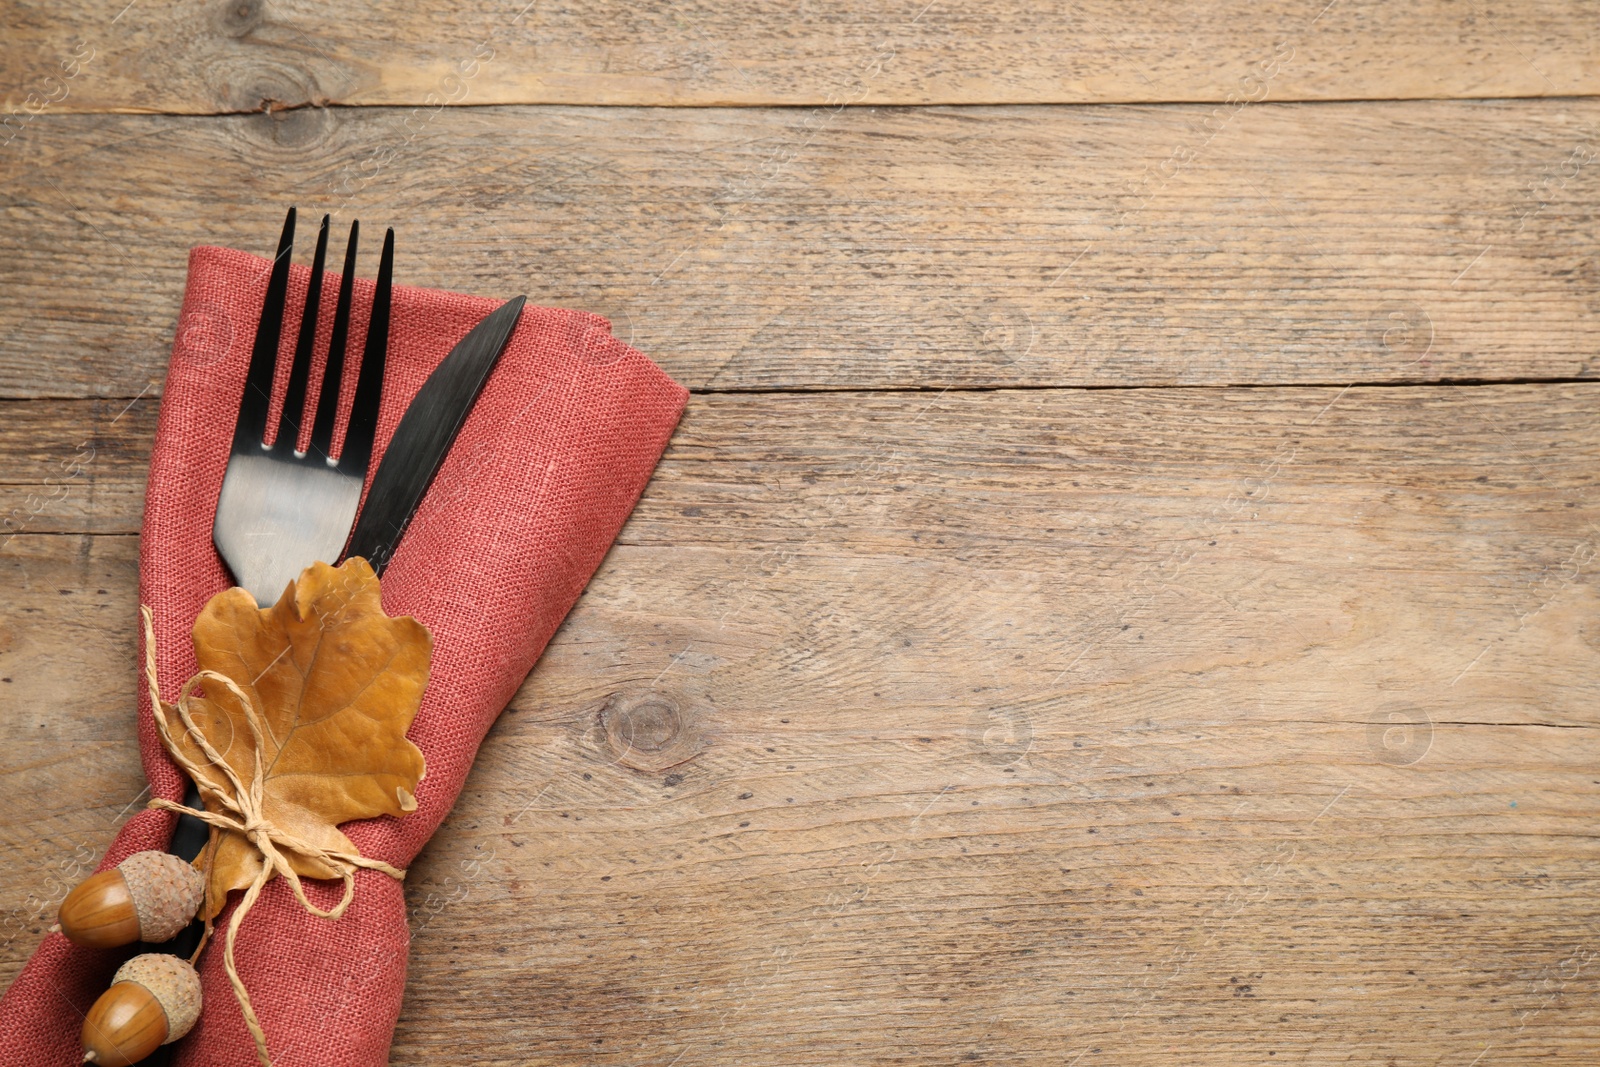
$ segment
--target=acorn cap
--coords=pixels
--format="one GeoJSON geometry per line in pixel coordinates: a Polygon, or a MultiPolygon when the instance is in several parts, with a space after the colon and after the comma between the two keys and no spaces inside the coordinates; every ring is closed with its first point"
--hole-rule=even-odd
{"type": "Polygon", "coordinates": [[[190,923],[199,906],[205,890],[204,878],[191,864],[169,853],[151,850],[134,853],[117,865],[128,887],[139,923],[141,939],[147,942],[164,942],[174,937],[190,923]]]}
{"type": "Polygon", "coordinates": [[[120,967],[113,977],[112,985],[123,982],[136,983],[150,992],[161,1005],[166,1015],[168,1031],[163,1044],[169,1044],[186,1035],[194,1025],[200,1014],[202,991],[201,982],[194,968],[185,959],[164,953],[146,953],[132,958],[120,967]]]}

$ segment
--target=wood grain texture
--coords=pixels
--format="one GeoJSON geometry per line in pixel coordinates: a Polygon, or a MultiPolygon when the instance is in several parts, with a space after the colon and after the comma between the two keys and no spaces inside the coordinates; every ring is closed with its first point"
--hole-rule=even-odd
{"type": "Polygon", "coordinates": [[[591,309],[612,318],[614,330],[695,390],[1380,382],[1589,376],[1596,345],[1600,252],[1594,194],[1600,167],[1600,100],[1263,105],[1225,114],[1203,107],[852,109],[835,115],[791,110],[484,108],[441,112],[336,109],[222,118],[43,116],[0,162],[0,291],[0,396],[131,396],[159,391],[183,288],[186,248],[207,242],[270,250],[286,203],[397,227],[400,281],[591,309]]]}
{"type": "Polygon", "coordinates": [[[97,6],[13,4],[0,47],[0,860],[0,987],[17,973],[57,906],[144,797],[133,728],[137,539],[147,456],[191,245],[271,248],[285,203],[399,229],[399,281],[592,309],[699,394],[619,543],[486,743],[455,813],[409,873],[413,960],[394,1064],[904,1065],[1592,1064],[1600,1021],[1597,724],[1600,385],[1595,374],[1600,67],[1593,2],[1019,3],[545,4],[221,2],[97,6]]]}
{"type": "Polygon", "coordinates": [[[1364,0],[1274,0],[1136,4],[1107,0],[958,4],[905,0],[646,5],[621,2],[469,4],[454,0],[368,5],[316,4],[306,0],[189,0],[169,5],[72,3],[14,7],[0,53],[8,110],[126,111],[216,113],[327,103],[383,105],[538,103],[656,105],[952,104],[1221,101],[1233,93],[1297,100],[1584,95],[1600,90],[1595,4],[1586,0],[1493,4],[1364,0]]]}
{"type": "MultiPolygon", "coordinates": [[[[130,725],[134,691],[119,684],[132,677],[137,651],[128,611],[136,611],[137,547],[136,537],[7,536],[0,553],[0,752],[4,752],[0,783],[0,854],[5,858],[0,879],[0,950],[10,963],[0,983],[7,985],[50,925],[65,894],[93,871],[120,822],[142,802],[146,785],[130,725]]],[[[7,448],[5,469],[10,469],[13,454],[7,448]]]]}
{"type": "Polygon", "coordinates": [[[159,400],[150,396],[129,401],[73,403],[67,418],[60,404],[0,401],[0,536],[0,543],[21,533],[137,533],[142,507],[145,479],[159,400]]]}
{"type": "MultiPolygon", "coordinates": [[[[1494,386],[786,394],[698,397],[615,550],[485,745],[455,813],[410,873],[414,965],[393,1063],[1003,1063],[1590,1063],[1600,1012],[1596,743],[1600,384],[1494,386]]],[[[102,848],[140,785],[132,727],[134,538],[111,533],[137,523],[134,494],[98,487],[99,513],[66,502],[0,551],[0,698],[3,917],[18,934],[0,953],[0,982],[26,957],[57,856],[102,848]]],[[[38,441],[100,440],[131,457],[82,477],[130,480],[149,424],[141,403],[113,424],[93,401],[28,401],[38,441]]],[[[0,436],[0,469],[47,475],[50,449],[0,436]]]]}

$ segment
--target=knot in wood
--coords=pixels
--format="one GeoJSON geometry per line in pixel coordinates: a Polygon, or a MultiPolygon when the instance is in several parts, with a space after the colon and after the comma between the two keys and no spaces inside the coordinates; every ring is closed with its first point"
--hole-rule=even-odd
{"type": "Polygon", "coordinates": [[[259,0],[225,0],[216,8],[215,25],[220,33],[235,38],[246,36],[255,30],[263,20],[265,5],[259,0]]]}
{"type": "Polygon", "coordinates": [[[647,773],[654,773],[685,762],[698,754],[702,747],[698,709],[689,701],[669,692],[649,689],[633,689],[616,693],[601,707],[599,715],[607,746],[616,763],[647,773]]]}

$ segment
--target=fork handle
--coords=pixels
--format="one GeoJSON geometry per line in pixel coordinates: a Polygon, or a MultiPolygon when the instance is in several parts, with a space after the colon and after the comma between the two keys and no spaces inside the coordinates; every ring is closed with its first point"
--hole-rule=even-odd
{"type": "MultiPolygon", "coordinates": [[[[192,815],[180,813],[167,851],[190,862],[197,857],[209,839],[210,828],[204,821],[192,815]]],[[[203,809],[203,801],[196,785],[188,781],[183,805],[198,810],[203,809]]]]}
{"type": "MultiPolygon", "coordinates": [[[[180,813],[167,851],[185,860],[191,861],[199,855],[209,839],[210,829],[206,823],[192,815],[180,813]]],[[[187,958],[193,955],[203,935],[204,923],[197,918],[168,942],[143,946],[146,951],[158,951],[187,958]]],[[[204,806],[197,787],[191,780],[187,785],[184,801],[185,806],[199,810],[204,806]]]]}

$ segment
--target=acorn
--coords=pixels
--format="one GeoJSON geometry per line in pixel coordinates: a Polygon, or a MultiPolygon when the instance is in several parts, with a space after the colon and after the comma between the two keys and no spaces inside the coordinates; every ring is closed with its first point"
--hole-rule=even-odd
{"type": "Polygon", "coordinates": [[[139,941],[154,943],[169,940],[186,927],[195,915],[204,893],[204,878],[192,865],[175,856],[159,851],[140,851],[126,858],[116,868],[99,872],[78,885],[63,901],[58,912],[58,927],[69,940],[86,947],[111,948],[139,941]]]}
{"type": "Polygon", "coordinates": [[[200,979],[190,963],[179,957],[161,953],[146,953],[130,959],[116,971],[111,987],[96,1001],[85,1018],[80,1038],[85,1051],[83,1062],[105,1067],[126,1067],[145,1058],[162,1045],[176,1041],[188,1033],[199,1017],[202,993],[200,979]]]}

